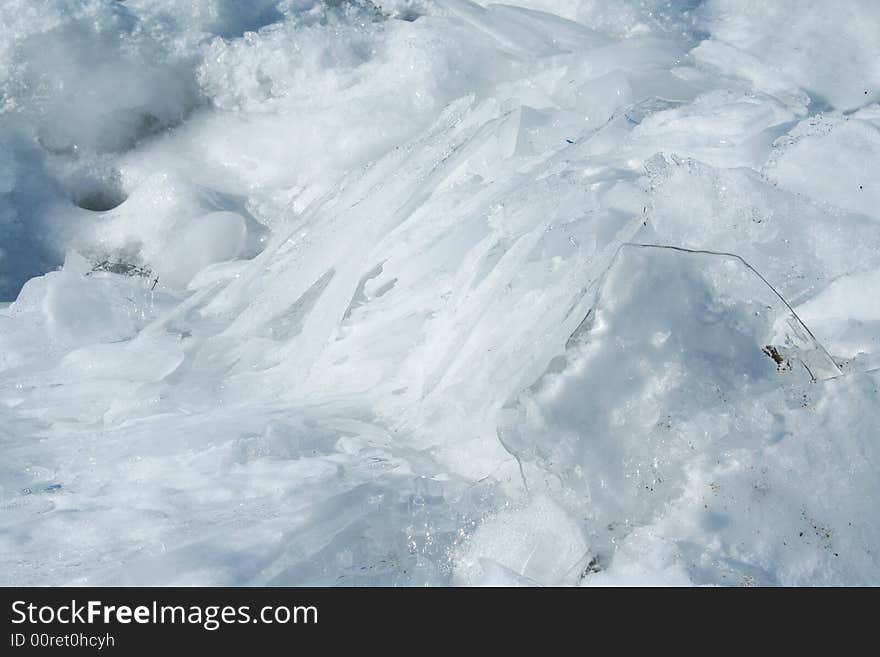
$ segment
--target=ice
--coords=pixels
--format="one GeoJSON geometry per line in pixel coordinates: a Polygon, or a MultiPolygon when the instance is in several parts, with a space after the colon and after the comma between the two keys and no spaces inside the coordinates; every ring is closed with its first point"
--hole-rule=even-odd
{"type": "Polygon", "coordinates": [[[590,550],[577,523],[549,498],[538,496],[525,509],[505,510],[484,520],[460,551],[456,565],[457,585],[498,586],[543,583],[553,585],[572,583],[591,563],[590,550]]]}
{"type": "Polygon", "coordinates": [[[161,1],[7,0],[0,11],[0,240],[0,581],[5,584],[407,585],[874,584],[880,582],[877,467],[880,207],[873,171],[880,157],[877,54],[878,8],[859,0],[827,6],[723,0],[661,2],[405,0],[161,1]]]}

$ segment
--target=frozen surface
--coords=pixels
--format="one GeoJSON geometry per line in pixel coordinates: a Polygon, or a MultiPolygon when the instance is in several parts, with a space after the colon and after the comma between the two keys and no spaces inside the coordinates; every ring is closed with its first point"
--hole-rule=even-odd
{"type": "Polygon", "coordinates": [[[369,585],[880,584],[880,186],[880,7],[869,0],[841,2],[523,0],[503,5],[457,0],[336,1],[8,0],[0,4],[0,570],[1,584],[266,584],[369,585]]]}

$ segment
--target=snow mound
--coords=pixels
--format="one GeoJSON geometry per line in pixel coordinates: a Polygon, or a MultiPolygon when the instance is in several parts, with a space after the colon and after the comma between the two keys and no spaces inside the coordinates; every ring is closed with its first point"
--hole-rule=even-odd
{"type": "MultiPolygon", "coordinates": [[[[838,512],[807,492],[822,479],[818,474],[807,482],[790,479],[792,463],[811,459],[825,449],[856,449],[871,435],[863,418],[834,418],[850,430],[832,445],[811,409],[815,398],[847,396],[845,384],[827,383],[817,392],[811,383],[821,369],[829,378],[840,376],[836,365],[767,286],[738,261],[725,257],[653,247],[625,246],[610,271],[589,317],[573,336],[563,357],[506,411],[499,437],[521,462],[530,490],[554,490],[582,519],[599,560],[608,560],[616,542],[642,546],[660,536],[675,549],[647,570],[656,569],[658,579],[671,567],[695,583],[803,584],[810,581],[833,582],[851,576],[870,579],[873,543],[878,538],[867,517],[838,512]],[[795,568],[784,556],[790,546],[792,559],[808,559],[795,568]],[[767,569],[770,558],[781,559],[781,569],[767,569]],[[776,518],[772,526],[762,522],[771,516],[776,518]],[[654,536],[640,529],[651,526],[654,536]]],[[[852,495],[875,479],[868,462],[859,461],[845,494],[852,495]]],[[[618,566],[616,559],[598,581],[627,580],[630,565],[618,566]]],[[[582,573],[585,583],[592,583],[588,572],[582,573]]],[[[851,391],[857,400],[864,390],[851,391]]],[[[834,486],[830,477],[821,485],[834,486]]]]}
{"type": "Polygon", "coordinates": [[[700,9],[702,25],[712,35],[694,53],[697,58],[718,67],[725,73],[746,79],[760,90],[779,95],[803,89],[818,102],[838,110],[851,110],[877,101],[880,96],[880,47],[875,36],[880,30],[880,17],[872,0],[849,0],[841,4],[812,3],[805,5],[795,0],[766,3],[755,0],[709,0],[700,9]]]}

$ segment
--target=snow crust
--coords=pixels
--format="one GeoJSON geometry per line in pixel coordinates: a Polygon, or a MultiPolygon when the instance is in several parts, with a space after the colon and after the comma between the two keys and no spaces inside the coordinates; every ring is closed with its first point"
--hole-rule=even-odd
{"type": "Polygon", "coordinates": [[[502,5],[466,0],[325,1],[5,0],[0,7],[0,557],[0,584],[301,585],[795,585],[880,583],[880,302],[880,38],[880,7],[870,0],[829,3],[735,0],[520,1],[502,5]]]}

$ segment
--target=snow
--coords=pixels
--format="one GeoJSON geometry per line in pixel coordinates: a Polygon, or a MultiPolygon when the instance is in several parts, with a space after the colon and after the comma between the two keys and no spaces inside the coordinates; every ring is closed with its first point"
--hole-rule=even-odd
{"type": "Polygon", "coordinates": [[[880,201],[880,185],[870,178],[870,170],[880,157],[880,117],[859,113],[844,117],[822,117],[802,122],[791,131],[784,142],[780,143],[777,152],[765,170],[769,179],[783,188],[842,209],[869,216],[880,201]]]}
{"type": "Polygon", "coordinates": [[[795,585],[880,583],[880,442],[880,304],[880,190],[872,173],[880,160],[880,11],[873,2],[759,4],[748,0],[476,3],[469,0],[275,1],[7,0],[0,10],[0,198],[0,559],[3,584],[218,585],[795,585]]]}
{"type": "Polygon", "coordinates": [[[770,4],[754,0],[710,0],[701,8],[703,26],[713,37],[697,49],[697,56],[707,55],[707,61],[719,66],[723,72],[749,80],[759,89],[774,89],[779,93],[797,89],[812,96],[816,105],[826,104],[838,110],[852,110],[878,100],[880,76],[876,35],[880,27],[880,19],[872,0],[849,0],[838,5],[815,2],[805,4],[796,0],[784,0],[770,4]]]}

